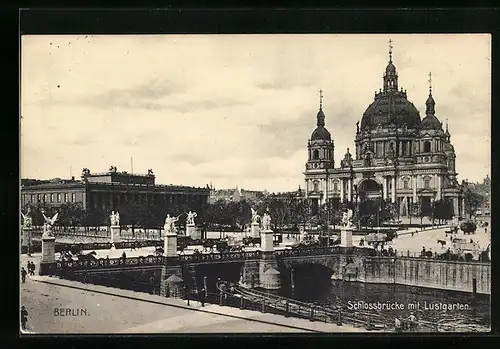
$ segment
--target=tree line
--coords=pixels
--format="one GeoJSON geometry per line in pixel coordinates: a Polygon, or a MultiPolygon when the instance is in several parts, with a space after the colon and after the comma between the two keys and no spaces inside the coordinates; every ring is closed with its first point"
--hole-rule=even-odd
{"type": "MultiPolygon", "coordinates": [[[[354,214],[353,221],[362,226],[375,226],[398,218],[399,207],[388,200],[377,201],[365,200],[359,203],[342,203],[337,200],[332,200],[321,206],[313,208],[310,201],[296,196],[290,193],[285,195],[267,195],[263,197],[251,200],[231,201],[220,200],[214,203],[204,204],[195,221],[205,229],[209,230],[224,227],[239,230],[245,230],[251,222],[251,208],[256,209],[261,216],[267,211],[272,217],[271,226],[276,230],[297,229],[301,226],[309,225],[326,227],[328,223],[335,227],[341,224],[343,213],[352,208],[354,214]]],[[[86,227],[95,227],[109,224],[109,216],[111,212],[100,207],[84,210],[82,203],[70,203],[64,203],[59,207],[43,207],[43,204],[27,204],[22,207],[23,213],[30,209],[33,225],[40,226],[45,222],[41,211],[45,210],[47,216],[52,216],[57,210],[59,214],[56,225],[63,227],[81,226],[86,227]]],[[[179,216],[180,225],[185,225],[186,214],[182,208],[168,203],[161,205],[150,206],[132,201],[120,205],[117,209],[120,214],[120,224],[134,228],[154,229],[162,227],[167,213],[173,216],[179,216]]],[[[450,220],[453,216],[453,209],[450,203],[443,200],[433,201],[429,212],[424,212],[421,202],[410,204],[408,208],[410,218],[420,219],[420,224],[425,216],[437,221],[450,220]]],[[[471,217],[481,204],[481,197],[470,190],[464,193],[465,211],[471,217]]]]}

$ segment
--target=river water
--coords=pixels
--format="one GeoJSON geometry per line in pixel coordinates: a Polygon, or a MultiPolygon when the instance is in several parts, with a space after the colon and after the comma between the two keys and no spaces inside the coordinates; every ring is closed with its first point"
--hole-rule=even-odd
{"type": "Polygon", "coordinates": [[[471,294],[398,285],[367,284],[358,282],[338,281],[331,280],[322,284],[317,281],[313,283],[302,283],[293,290],[287,285],[281,289],[280,294],[284,296],[306,302],[319,304],[327,307],[342,304],[343,311],[350,312],[356,311],[356,306],[364,307],[363,311],[381,315],[390,321],[397,317],[407,317],[413,312],[418,320],[454,325],[459,332],[460,328],[464,330],[473,328],[479,331],[489,331],[491,322],[490,296],[478,295],[474,300],[471,294]],[[376,308],[380,307],[378,303],[388,305],[397,304],[399,309],[365,309],[370,306],[376,308]],[[454,310],[435,309],[448,304],[456,304],[454,310]]]}

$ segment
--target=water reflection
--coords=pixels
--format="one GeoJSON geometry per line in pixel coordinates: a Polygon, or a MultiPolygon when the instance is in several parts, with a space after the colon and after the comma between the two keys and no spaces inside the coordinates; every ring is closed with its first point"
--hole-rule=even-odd
{"type": "Polygon", "coordinates": [[[290,297],[301,301],[315,303],[325,306],[334,306],[342,303],[344,311],[353,312],[361,307],[363,311],[381,315],[390,319],[397,317],[408,317],[412,311],[419,320],[445,324],[472,325],[479,330],[489,330],[491,321],[490,310],[490,296],[478,295],[474,300],[471,294],[398,285],[372,284],[344,281],[329,281],[322,284],[314,283],[301,283],[292,290],[289,286],[283,287],[280,293],[284,296],[290,297]],[[454,309],[448,310],[436,309],[449,304],[455,304],[454,309]],[[383,307],[383,310],[373,309],[365,309],[370,305],[374,307],[383,307]]]}

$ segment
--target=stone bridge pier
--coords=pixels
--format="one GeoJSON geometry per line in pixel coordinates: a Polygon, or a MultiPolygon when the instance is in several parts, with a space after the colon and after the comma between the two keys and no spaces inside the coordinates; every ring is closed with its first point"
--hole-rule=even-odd
{"type": "Polygon", "coordinates": [[[246,260],[242,268],[240,284],[245,287],[252,288],[257,287],[271,290],[275,290],[281,288],[281,283],[280,274],[276,257],[274,253],[273,238],[273,231],[269,229],[260,231],[261,237],[261,256],[260,260],[246,260]]]}
{"type": "Polygon", "coordinates": [[[177,254],[177,233],[166,233],[164,239],[164,247],[165,263],[162,267],[160,282],[160,295],[167,297],[172,296],[179,296],[184,290],[184,280],[182,280],[182,266],[177,254]]]}

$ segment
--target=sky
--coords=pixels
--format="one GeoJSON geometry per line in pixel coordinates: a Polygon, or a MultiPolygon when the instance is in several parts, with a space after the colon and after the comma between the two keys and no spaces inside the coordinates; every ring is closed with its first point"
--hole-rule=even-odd
{"type": "Polygon", "coordinates": [[[428,74],[432,71],[432,86],[437,118],[448,124],[457,157],[456,164],[459,180],[480,181],[490,173],[491,95],[491,40],[489,35],[367,35],[209,35],[23,36],[21,42],[21,177],[41,179],[79,177],[83,168],[89,168],[91,172],[106,172],[112,164],[119,170],[130,171],[133,157],[133,172],[146,174],[150,167],[156,175],[156,183],[201,186],[212,183],[215,188],[239,188],[280,192],[303,187],[308,139],[316,126],[316,116],[319,106],[319,89],[323,90],[323,107],[326,117],[325,123],[335,143],[335,162],[338,167],[347,147],[354,148],[355,126],[381,86],[383,74],[388,61],[389,39],[393,41],[393,60],[399,76],[399,86],[403,87],[423,118],[429,85],[428,74]]]}

